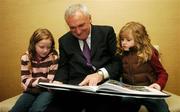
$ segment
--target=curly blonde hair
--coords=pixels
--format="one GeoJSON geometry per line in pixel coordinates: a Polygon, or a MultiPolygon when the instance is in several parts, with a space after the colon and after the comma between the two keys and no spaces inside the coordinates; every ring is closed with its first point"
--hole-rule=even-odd
{"type": "Polygon", "coordinates": [[[137,51],[137,56],[139,57],[139,61],[142,62],[146,62],[146,61],[151,59],[152,54],[153,50],[152,52],[153,45],[152,47],[151,41],[145,27],[141,24],[137,22],[132,22],[134,21],[130,22],[129,22],[123,26],[119,33],[118,39],[118,43],[117,48],[118,46],[118,51],[116,52],[121,53],[123,53],[123,50],[121,45],[121,41],[123,38],[127,38],[128,37],[123,37],[123,33],[126,32],[131,33],[134,39],[135,45],[134,47],[137,51]]]}

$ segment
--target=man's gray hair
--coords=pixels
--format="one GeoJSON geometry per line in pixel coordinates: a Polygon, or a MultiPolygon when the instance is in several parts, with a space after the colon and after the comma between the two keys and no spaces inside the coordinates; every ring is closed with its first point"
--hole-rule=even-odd
{"type": "Polygon", "coordinates": [[[70,6],[66,9],[65,14],[65,19],[66,21],[68,17],[72,16],[77,12],[82,12],[84,15],[89,16],[91,15],[89,14],[87,6],[83,4],[74,4],[70,6]]]}

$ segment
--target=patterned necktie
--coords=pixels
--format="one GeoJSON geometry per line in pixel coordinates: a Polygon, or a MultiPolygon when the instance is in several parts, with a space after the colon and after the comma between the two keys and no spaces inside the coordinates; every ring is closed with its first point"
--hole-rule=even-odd
{"type": "Polygon", "coordinates": [[[83,55],[85,56],[86,60],[86,65],[88,66],[92,66],[91,61],[91,53],[89,52],[91,52],[89,47],[86,41],[87,40],[83,40],[84,45],[83,48],[83,55]]]}

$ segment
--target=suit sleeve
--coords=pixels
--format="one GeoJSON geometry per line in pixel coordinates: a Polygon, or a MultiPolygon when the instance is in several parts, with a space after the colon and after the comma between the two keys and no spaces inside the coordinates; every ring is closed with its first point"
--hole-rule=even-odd
{"type": "Polygon", "coordinates": [[[59,40],[59,49],[60,57],[58,63],[58,69],[55,76],[54,80],[59,81],[65,83],[68,81],[68,73],[69,75],[68,69],[69,67],[67,66],[69,66],[67,62],[68,58],[68,57],[65,52],[63,45],[61,41],[61,37],[59,40]]]}
{"type": "Polygon", "coordinates": [[[110,78],[110,79],[114,79],[119,80],[120,76],[120,63],[119,58],[115,55],[116,53],[116,49],[117,49],[116,45],[117,43],[116,39],[116,35],[113,28],[111,27],[107,36],[108,40],[108,45],[107,43],[108,50],[110,54],[108,55],[111,55],[111,59],[107,65],[105,67],[109,74],[110,78]]]}

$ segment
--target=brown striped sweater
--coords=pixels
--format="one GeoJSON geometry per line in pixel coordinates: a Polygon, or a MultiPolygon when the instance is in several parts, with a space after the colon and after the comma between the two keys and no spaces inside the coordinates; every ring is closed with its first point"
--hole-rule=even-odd
{"type": "Polygon", "coordinates": [[[35,59],[32,60],[31,68],[30,70],[29,63],[29,59],[28,52],[26,52],[21,58],[21,84],[25,92],[38,93],[40,92],[40,89],[36,86],[38,83],[39,82],[52,82],[54,78],[54,76],[58,68],[58,55],[56,54],[51,53],[45,58],[39,61],[38,61],[35,59]],[[54,60],[53,58],[54,56],[54,60]]]}

